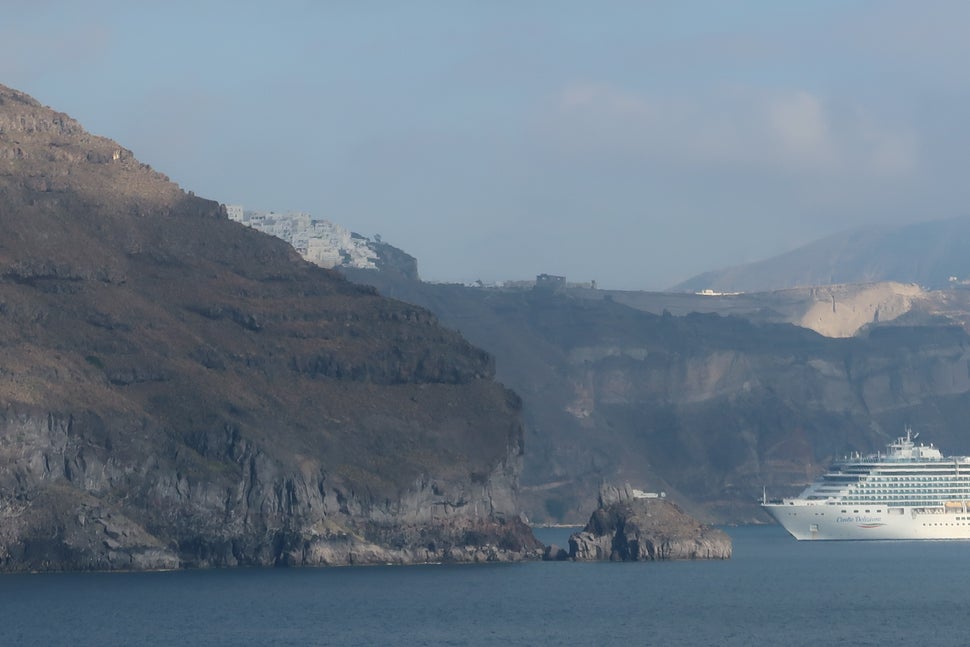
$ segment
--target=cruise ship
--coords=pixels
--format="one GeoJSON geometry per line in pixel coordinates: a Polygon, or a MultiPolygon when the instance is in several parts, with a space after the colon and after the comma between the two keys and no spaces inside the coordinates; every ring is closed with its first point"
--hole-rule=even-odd
{"type": "Polygon", "coordinates": [[[916,438],[908,427],[906,434],[887,446],[887,451],[865,456],[858,455],[838,460],[816,481],[797,497],[772,502],[763,497],[762,506],[797,540],[835,540],[970,539],[970,457],[944,457],[937,447],[915,443],[916,438]]]}

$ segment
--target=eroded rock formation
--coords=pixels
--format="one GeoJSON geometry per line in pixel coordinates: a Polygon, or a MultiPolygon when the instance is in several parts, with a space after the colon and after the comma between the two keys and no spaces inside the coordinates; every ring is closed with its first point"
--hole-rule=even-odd
{"type": "Polygon", "coordinates": [[[656,494],[646,497],[626,485],[622,488],[604,487],[600,495],[600,506],[592,515],[584,530],[571,536],[569,540],[569,557],[578,561],[606,560],[615,561],[647,561],[689,559],[730,559],[732,552],[732,541],[723,531],[703,525],[683,512],[677,505],[656,494]]]}

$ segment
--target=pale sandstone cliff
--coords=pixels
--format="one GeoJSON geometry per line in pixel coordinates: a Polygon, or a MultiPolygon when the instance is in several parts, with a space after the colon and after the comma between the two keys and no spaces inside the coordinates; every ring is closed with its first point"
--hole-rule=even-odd
{"type": "Polygon", "coordinates": [[[910,311],[916,301],[926,298],[926,292],[917,285],[889,282],[859,285],[836,285],[811,288],[804,313],[792,323],[811,329],[827,337],[849,337],[855,335],[863,326],[891,321],[910,311]]]}

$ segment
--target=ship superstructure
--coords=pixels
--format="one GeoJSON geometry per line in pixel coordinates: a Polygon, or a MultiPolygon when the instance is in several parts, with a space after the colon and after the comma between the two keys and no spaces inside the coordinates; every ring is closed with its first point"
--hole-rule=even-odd
{"type": "Polygon", "coordinates": [[[854,455],[834,462],[826,472],[797,497],[763,503],[763,507],[798,540],[824,539],[849,540],[870,539],[970,539],[970,456],[946,457],[933,445],[916,444],[916,438],[908,428],[905,435],[887,446],[887,451],[865,456],[854,455]]]}

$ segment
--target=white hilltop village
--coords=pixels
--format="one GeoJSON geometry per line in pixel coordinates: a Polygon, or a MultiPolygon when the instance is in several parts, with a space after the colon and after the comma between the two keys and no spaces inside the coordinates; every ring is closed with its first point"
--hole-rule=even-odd
{"type": "Polygon", "coordinates": [[[378,269],[376,252],[370,239],[329,221],[313,219],[310,214],[304,212],[276,213],[272,211],[249,211],[238,205],[225,205],[229,218],[262,232],[275,236],[289,243],[308,261],[325,268],[348,267],[363,269],[378,269]]]}
{"type": "MultiPolygon", "coordinates": [[[[303,212],[278,213],[270,210],[247,210],[240,204],[225,204],[229,219],[286,241],[305,259],[319,266],[331,269],[338,268],[349,268],[385,271],[396,261],[389,262],[378,250],[383,250],[385,255],[394,248],[384,243],[377,234],[373,240],[327,220],[314,219],[309,213],[303,212]]],[[[493,282],[476,281],[459,283],[467,287],[486,288],[529,289],[533,288],[554,291],[568,287],[590,288],[597,289],[596,281],[577,283],[567,283],[564,276],[543,273],[536,276],[535,280],[517,280],[493,282]]],[[[397,269],[412,273],[414,278],[418,279],[416,259],[397,249],[397,269]]]]}

